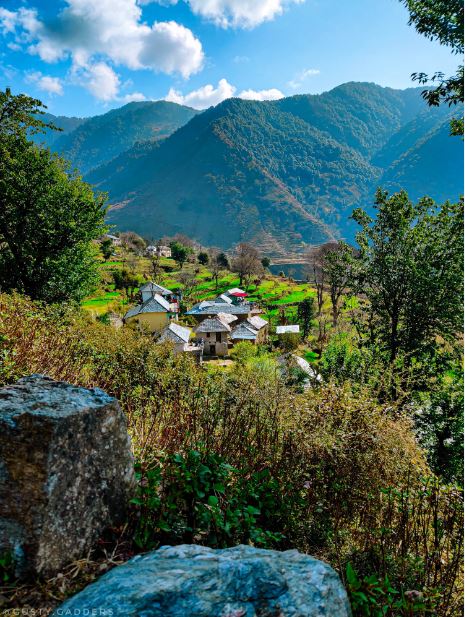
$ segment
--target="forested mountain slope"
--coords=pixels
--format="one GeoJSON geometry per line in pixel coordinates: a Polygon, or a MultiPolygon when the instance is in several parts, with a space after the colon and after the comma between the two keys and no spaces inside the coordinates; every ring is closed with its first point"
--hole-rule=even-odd
{"type": "MultiPolygon", "coordinates": [[[[164,101],[145,102],[130,103],[118,109],[112,110],[102,115],[85,119],[72,131],[53,134],[54,140],[50,145],[83,173],[99,165],[108,161],[134,145],[137,141],[148,140],[155,140],[167,137],[178,128],[188,122],[197,112],[191,108],[164,101]]],[[[62,120],[58,119],[57,125],[62,127],[62,120]]]]}
{"type": "Polygon", "coordinates": [[[391,191],[406,188],[414,198],[427,194],[438,200],[457,199],[463,187],[463,156],[461,139],[449,137],[448,122],[451,111],[447,108],[427,108],[419,89],[395,90],[368,83],[347,83],[321,95],[300,95],[275,101],[262,102],[230,99],[201,113],[172,103],[133,103],[86,121],[72,131],[59,137],[53,146],[87,174],[87,179],[102,190],[109,191],[111,206],[108,219],[120,229],[132,229],[151,238],[182,232],[206,244],[227,248],[242,240],[251,240],[267,252],[278,255],[302,250],[305,244],[319,242],[336,237],[353,238],[354,227],[348,217],[355,206],[371,207],[376,188],[380,185],[391,191]]]}

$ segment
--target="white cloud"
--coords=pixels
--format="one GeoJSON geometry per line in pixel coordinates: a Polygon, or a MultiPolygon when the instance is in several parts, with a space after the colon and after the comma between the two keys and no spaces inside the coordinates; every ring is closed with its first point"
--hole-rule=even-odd
{"type": "Polygon", "coordinates": [[[119,77],[111,67],[104,62],[97,62],[97,63],[82,67],[75,67],[72,73],[73,81],[85,87],[93,96],[99,100],[106,102],[117,99],[120,85],[120,81],[119,77]]]}
{"type": "MultiPolygon", "coordinates": [[[[192,107],[196,109],[205,109],[211,106],[215,106],[224,100],[232,97],[235,95],[237,88],[231,84],[225,79],[221,79],[216,88],[210,84],[204,86],[185,95],[175,89],[171,88],[165,100],[192,107]]],[[[247,100],[256,100],[260,101],[281,99],[285,95],[279,90],[274,88],[272,89],[258,91],[250,89],[241,92],[237,97],[247,100]]]]}
{"type": "Polygon", "coordinates": [[[141,66],[155,69],[170,74],[178,72],[186,78],[200,69],[203,63],[204,55],[200,41],[196,39],[191,31],[173,21],[168,22],[159,22],[154,24],[151,30],[146,36],[138,58],[141,66]]]}
{"type": "Polygon", "coordinates": [[[60,78],[44,75],[40,72],[32,72],[26,75],[27,82],[28,81],[36,84],[39,89],[47,92],[51,94],[62,95],[63,93],[63,86],[60,78]]]}
{"type": "Polygon", "coordinates": [[[221,79],[216,88],[213,85],[209,84],[191,92],[184,96],[178,91],[171,88],[165,100],[192,107],[196,109],[204,109],[218,104],[224,100],[233,96],[236,90],[226,79],[221,79]]]}
{"type": "MultiPolygon", "coordinates": [[[[193,12],[209,20],[222,27],[235,27],[252,28],[262,23],[273,19],[282,13],[287,6],[304,2],[306,0],[185,0],[189,5],[193,12]]],[[[139,0],[139,4],[148,4],[152,2],[157,2],[163,5],[176,5],[178,0],[139,0]]]]}
{"type": "Polygon", "coordinates": [[[127,103],[134,102],[138,102],[147,100],[145,95],[139,92],[134,92],[124,96],[119,99],[122,102],[127,103]]]}
{"type": "Polygon", "coordinates": [[[274,100],[279,100],[285,96],[281,91],[275,88],[270,89],[257,91],[251,89],[242,91],[238,96],[239,98],[247,100],[255,100],[259,101],[274,100]]]}
{"type": "Polygon", "coordinates": [[[316,76],[320,74],[320,69],[308,68],[310,69],[305,69],[296,75],[293,79],[288,82],[288,86],[293,89],[296,90],[302,86],[306,82],[308,78],[316,76]]]}
{"type": "Polygon", "coordinates": [[[116,74],[109,65],[123,66],[133,69],[149,69],[170,74],[180,73],[185,79],[202,68],[204,55],[201,43],[189,29],[173,21],[154,23],[150,26],[142,21],[142,12],[135,0],[66,0],[66,7],[51,21],[41,20],[36,10],[22,8],[15,11],[0,9],[0,31],[8,35],[14,34],[14,43],[21,46],[32,54],[36,54],[44,61],[49,63],[68,58],[72,59],[72,72],[82,68],[81,76],[88,75],[90,80],[86,87],[92,92],[101,90],[97,84],[104,82],[108,96],[119,83],[115,78],[116,74]]]}

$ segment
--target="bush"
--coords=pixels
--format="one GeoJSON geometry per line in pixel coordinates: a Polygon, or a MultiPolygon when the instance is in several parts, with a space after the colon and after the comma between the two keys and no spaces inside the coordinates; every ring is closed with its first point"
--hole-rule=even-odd
{"type": "Polygon", "coordinates": [[[267,470],[248,474],[231,466],[221,456],[201,449],[168,455],[160,455],[150,465],[137,465],[138,495],[132,502],[136,507],[134,536],[136,544],[143,550],[153,549],[162,544],[190,543],[194,542],[216,547],[222,547],[249,542],[262,547],[272,546],[282,538],[282,534],[272,531],[278,517],[277,504],[280,500],[279,488],[267,470]]]}
{"type": "Polygon", "coordinates": [[[342,573],[349,560],[361,581],[375,573],[383,581],[385,569],[395,590],[405,590],[411,580],[430,585],[426,578],[404,577],[408,563],[422,563],[446,592],[456,596],[456,553],[445,547],[462,546],[456,524],[446,508],[435,509],[435,499],[456,504],[455,493],[435,490],[419,510],[419,498],[402,511],[390,495],[419,495],[426,490],[419,478],[430,473],[421,450],[417,446],[410,421],[391,406],[377,403],[361,385],[356,393],[348,386],[326,385],[300,393],[286,386],[271,354],[259,355],[253,346],[242,345],[245,359],[226,371],[207,372],[186,354],[173,355],[170,345],[154,345],[150,337],[126,328],[119,330],[92,320],[73,306],[45,307],[17,295],[0,294],[0,383],[7,383],[35,371],[87,387],[99,387],[118,398],[126,414],[138,464],[139,492],[129,524],[140,551],[162,543],[191,541],[220,546],[244,542],[280,548],[296,548],[326,559],[342,573]],[[440,558],[432,561],[435,529],[441,530],[440,558]],[[429,544],[416,532],[429,520],[429,544]],[[400,560],[394,557],[401,546],[400,560]]]}

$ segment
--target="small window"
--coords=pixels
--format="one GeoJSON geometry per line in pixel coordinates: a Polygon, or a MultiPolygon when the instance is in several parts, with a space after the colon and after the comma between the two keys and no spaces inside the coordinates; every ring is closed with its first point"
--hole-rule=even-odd
{"type": "Polygon", "coordinates": [[[221,334],[222,333],[216,333],[216,342],[220,343],[222,339],[221,334]]]}

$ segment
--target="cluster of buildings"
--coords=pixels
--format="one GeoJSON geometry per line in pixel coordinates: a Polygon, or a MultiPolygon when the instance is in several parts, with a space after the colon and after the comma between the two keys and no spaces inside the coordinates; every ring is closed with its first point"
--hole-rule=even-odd
{"type": "Polygon", "coordinates": [[[141,326],[153,333],[159,343],[169,341],[175,344],[175,350],[181,352],[189,352],[200,355],[223,357],[227,356],[231,347],[238,342],[247,340],[253,344],[263,344],[269,339],[269,322],[260,316],[261,311],[256,305],[248,301],[246,292],[238,288],[233,288],[213,299],[199,302],[185,313],[197,322],[197,326],[193,328],[176,324],[180,311],[180,298],[173,292],[153,282],[148,282],[140,288],[141,303],[128,311],[124,317],[125,323],[141,326]]]}

